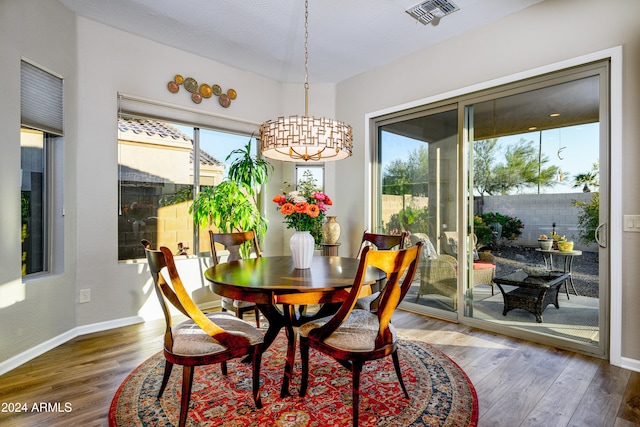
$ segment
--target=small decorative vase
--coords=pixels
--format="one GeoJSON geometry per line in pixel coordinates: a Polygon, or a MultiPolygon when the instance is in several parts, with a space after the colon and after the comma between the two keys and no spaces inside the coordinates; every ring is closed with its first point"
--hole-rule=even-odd
{"type": "Polygon", "coordinates": [[[337,243],[340,236],[340,224],[336,220],[336,216],[327,216],[327,220],[322,226],[322,239],[324,243],[333,244],[337,243]]]}
{"type": "Polygon", "coordinates": [[[290,239],[290,248],[295,269],[307,269],[311,267],[313,256],[315,242],[309,231],[296,231],[290,239]]]}

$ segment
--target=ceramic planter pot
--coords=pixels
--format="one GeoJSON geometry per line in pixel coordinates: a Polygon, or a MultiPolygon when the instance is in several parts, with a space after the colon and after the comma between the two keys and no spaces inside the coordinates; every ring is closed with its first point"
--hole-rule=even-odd
{"type": "Polygon", "coordinates": [[[574,246],[574,242],[572,241],[558,241],[558,247],[559,251],[566,252],[572,251],[574,246]]]}
{"type": "Polygon", "coordinates": [[[553,240],[551,239],[548,239],[544,240],[538,240],[540,248],[543,250],[551,250],[553,244],[553,240]]]}

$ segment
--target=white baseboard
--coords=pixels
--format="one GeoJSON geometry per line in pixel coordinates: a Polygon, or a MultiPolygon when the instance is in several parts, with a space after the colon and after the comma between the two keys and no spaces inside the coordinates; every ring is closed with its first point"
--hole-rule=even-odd
{"type": "Polygon", "coordinates": [[[122,327],[140,323],[144,323],[145,319],[139,316],[130,316],[132,317],[123,318],[81,326],[75,328],[78,332],[78,336],[122,327]]]}
{"type": "Polygon", "coordinates": [[[621,360],[621,366],[622,368],[637,372],[640,372],[640,360],[633,359],[622,357],[621,360]]]}
{"type": "Polygon", "coordinates": [[[221,301],[212,301],[214,302],[202,303],[198,303],[197,306],[203,311],[209,310],[217,308],[221,308],[221,301]]]}
{"type": "Polygon", "coordinates": [[[131,316],[133,317],[124,318],[76,327],[68,331],[37,345],[23,352],[4,361],[0,362],[0,376],[35,358],[53,349],[78,336],[87,334],[121,327],[144,322],[144,319],[138,316],[131,316]]]}

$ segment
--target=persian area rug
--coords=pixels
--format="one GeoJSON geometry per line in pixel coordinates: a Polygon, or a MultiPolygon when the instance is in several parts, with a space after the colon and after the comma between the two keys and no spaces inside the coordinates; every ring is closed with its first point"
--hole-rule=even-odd
{"type": "MultiPolygon", "coordinates": [[[[228,363],[228,377],[221,376],[220,365],[196,367],[187,426],[222,426],[235,427],[258,426],[307,427],[352,426],[352,404],[351,373],[334,360],[311,349],[309,383],[305,399],[298,396],[300,381],[300,359],[296,359],[291,387],[292,396],[280,399],[280,388],[283,376],[286,341],[283,332],[263,355],[261,371],[261,393],[263,408],[257,410],[251,397],[251,365],[237,359],[228,363]]],[[[429,344],[402,339],[398,350],[403,378],[411,399],[406,398],[398,383],[391,357],[367,363],[361,375],[360,426],[427,426],[476,427],[478,418],[477,392],[464,371],[446,355],[429,344]]],[[[121,385],[114,396],[109,413],[110,427],[147,426],[174,426],[178,423],[182,368],[175,365],[170,381],[161,399],[156,398],[163,374],[164,360],[162,353],[158,353],[136,368],[121,385]]]]}

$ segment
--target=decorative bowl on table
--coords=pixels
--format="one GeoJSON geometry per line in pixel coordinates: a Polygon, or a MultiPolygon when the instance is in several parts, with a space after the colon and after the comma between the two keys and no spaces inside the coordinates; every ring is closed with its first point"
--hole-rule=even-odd
{"type": "Polygon", "coordinates": [[[574,246],[574,242],[572,241],[558,241],[558,250],[563,252],[567,252],[572,251],[574,246]]]}
{"type": "Polygon", "coordinates": [[[540,248],[543,250],[551,250],[553,244],[553,240],[551,239],[540,239],[538,240],[540,248]]]}
{"type": "Polygon", "coordinates": [[[535,277],[549,276],[549,270],[545,267],[547,266],[539,265],[526,265],[522,267],[522,269],[528,276],[535,277]]]}

